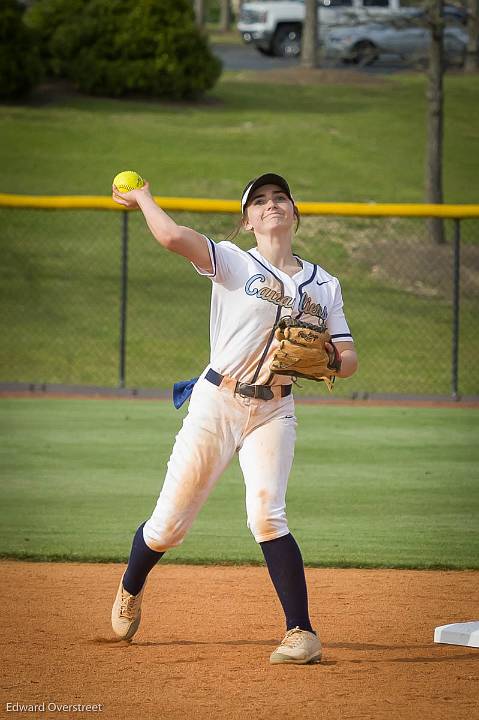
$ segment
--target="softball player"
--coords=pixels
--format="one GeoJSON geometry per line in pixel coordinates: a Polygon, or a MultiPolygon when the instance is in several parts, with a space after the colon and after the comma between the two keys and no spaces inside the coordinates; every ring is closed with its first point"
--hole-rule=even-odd
{"type": "Polygon", "coordinates": [[[178,225],[154,201],[147,182],[143,188],[121,194],[113,185],[113,200],[130,209],[140,208],[155,239],[166,249],[186,257],[199,273],[212,281],[210,332],[211,349],[210,362],[196,381],[176,386],[175,403],[178,407],[190,395],[189,409],[174,445],[161,493],[151,517],[136,530],[126,571],[122,577],[112,611],[112,628],[119,638],[131,640],[140,623],[142,598],[148,573],[168,549],[180,545],[218,479],[237,451],[245,483],[248,526],[260,546],[286,618],[286,636],[270,658],[271,663],[303,664],[321,661],[321,643],[310,622],[302,554],[288,528],[285,509],[286,488],[294,454],[296,423],[290,376],[272,374],[269,368],[277,343],[273,329],[281,317],[292,316],[311,322],[325,320],[341,359],[340,378],[354,374],[357,364],[353,341],[344,314],[339,281],[324,270],[292,253],[292,240],[300,216],[285,178],[269,172],[249,182],[241,197],[242,227],[256,236],[256,247],[247,252],[228,241],[216,243],[192,229],[178,225]]]}

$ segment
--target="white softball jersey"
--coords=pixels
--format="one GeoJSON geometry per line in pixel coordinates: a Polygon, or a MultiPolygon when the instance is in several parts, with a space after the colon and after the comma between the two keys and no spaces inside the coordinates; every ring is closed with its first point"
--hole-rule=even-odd
{"type": "Polygon", "coordinates": [[[317,325],[319,317],[325,320],[333,341],[353,341],[343,310],[343,301],[339,281],[320,266],[298,258],[303,265],[292,278],[274,266],[260,254],[257,248],[245,251],[229,241],[215,243],[207,238],[212,266],[212,273],[196,267],[199,273],[212,279],[212,290],[210,324],[210,342],[211,346],[210,365],[217,372],[248,384],[269,385],[290,384],[291,380],[288,376],[271,374],[269,368],[273,355],[279,344],[274,335],[274,327],[281,317],[291,316],[317,325]]]}

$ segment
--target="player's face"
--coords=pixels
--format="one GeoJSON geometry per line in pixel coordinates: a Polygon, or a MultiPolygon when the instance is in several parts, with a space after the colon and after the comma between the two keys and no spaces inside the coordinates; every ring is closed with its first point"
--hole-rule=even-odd
{"type": "Polygon", "coordinates": [[[295,220],[293,203],[285,192],[278,185],[265,185],[256,190],[249,201],[247,207],[246,228],[262,234],[273,231],[276,229],[288,229],[292,228],[295,220]]]}

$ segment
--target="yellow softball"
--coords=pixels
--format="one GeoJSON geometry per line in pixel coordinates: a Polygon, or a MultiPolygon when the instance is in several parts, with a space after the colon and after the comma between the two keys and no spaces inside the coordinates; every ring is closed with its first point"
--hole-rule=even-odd
{"type": "Polygon", "coordinates": [[[112,183],[117,187],[120,192],[126,192],[143,187],[145,183],[143,179],[137,172],[133,171],[122,171],[116,175],[112,183]]]}

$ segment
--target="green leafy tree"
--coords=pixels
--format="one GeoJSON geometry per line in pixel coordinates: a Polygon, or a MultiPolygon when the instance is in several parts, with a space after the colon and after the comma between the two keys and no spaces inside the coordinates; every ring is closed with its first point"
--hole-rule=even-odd
{"type": "Polygon", "coordinates": [[[212,54],[205,38],[195,25],[193,9],[189,0],[40,0],[31,10],[29,20],[42,36],[42,48],[50,69],[54,74],[71,79],[81,91],[96,95],[124,96],[139,93],[152,96],[185,99],[197,97],[213,86],[221,73],[221,64],[212,54]],[[54,15],[58,19],[55,27],[54,15]]]}
{"type": "Polygon", "coordinates": [[[75,30],[76,23],[83,13],[90,0],[36,0],[28,10],[25,17],[25,23],[34,30],[38,41],[39,50],[47,73],[51,76],[67,76],[67,69],[64,65],[64,53],[58,53],[58,48],[68,43],[68,33],[76,35],[75,30]]]}
{"type": "Polygon", "coordinates": [[[26,95],[40,79],[42,71],[41,64],[35,45],[35,38],[31,31],[23,23],[23,9],[16,0],[2,0],[0,7],[0,99],[14,99],[26,95]]]}

